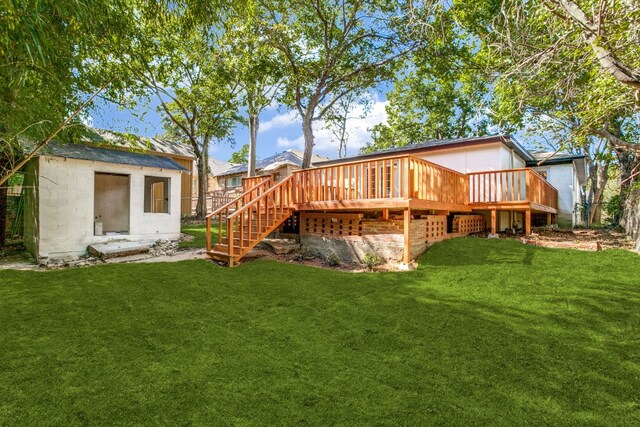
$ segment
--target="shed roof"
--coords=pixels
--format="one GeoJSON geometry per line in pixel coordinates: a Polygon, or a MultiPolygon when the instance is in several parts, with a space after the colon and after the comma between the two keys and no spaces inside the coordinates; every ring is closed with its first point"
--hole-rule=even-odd
{"type": "Polygon", "coordinates": [[[50,156],[117,164],[122,164],[138,166],[183,171],[188,171],[175,161],[167,157],[163,157],[114,149],[110,149],[79,144],[63,144],[55,142],[50,142],[38,155],[42,156],[46,155],[50,156]]]}
{"type": "Polygon", "coordinates": [[[194,152],[190,145],[181,141],[177,141],[161,138],[152,138],[135,135],[121,133],[109,130],[93,128],[88,128],[81,138],[81,142],[96,145],[107,145],[111,147],[122,148],[129,150],[152,152],[195,159],[194,152]]]}

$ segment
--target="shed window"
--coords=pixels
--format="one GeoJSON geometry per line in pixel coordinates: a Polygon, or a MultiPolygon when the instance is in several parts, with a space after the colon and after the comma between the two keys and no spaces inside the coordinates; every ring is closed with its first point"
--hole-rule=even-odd
{"type": "Polygon", "coordinates": [[[170,178],[145,176],[144,185],[144,213],[169,213],[170,182],[170,178]]]}

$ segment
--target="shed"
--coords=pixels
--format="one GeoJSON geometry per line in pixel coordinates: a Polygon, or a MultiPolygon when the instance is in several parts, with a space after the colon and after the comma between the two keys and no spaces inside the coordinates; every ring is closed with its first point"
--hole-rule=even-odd
{"type": "Polygon", "coordinates": [[[24,240],[28,251],[39,261],[72,259],[86,254],[88,245],[117,241],[135,242],[178,239],[180,235],[182,173],[188,173],[187,169],[171,158],[121,150],[75,144],[65,145],[53,142],[25,166],[24,196],[25,216],[24,240]]]}

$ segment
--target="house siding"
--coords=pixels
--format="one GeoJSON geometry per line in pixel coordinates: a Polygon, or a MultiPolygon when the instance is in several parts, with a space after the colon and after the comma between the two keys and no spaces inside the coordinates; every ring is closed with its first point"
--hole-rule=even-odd
{"type": "Polygon", "coordinates": [[[576,223],[575,205],[579,200],[579,188],[577,176],[577,172],[573,163],[566,163],[553,165],[534,167],[533,169],[539,172],[543,171],[547,173],[547,181],[558,190],[558,207],[557,222],[560,227],[573,227],[576,223]]]}

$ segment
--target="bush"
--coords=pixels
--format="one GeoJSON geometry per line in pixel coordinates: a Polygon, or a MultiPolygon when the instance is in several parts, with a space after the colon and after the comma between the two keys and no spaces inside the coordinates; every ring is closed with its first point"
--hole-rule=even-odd
{"type": "Polygon", "coordinates": [[[341,263],[340,258],[335,254],[337,253],[333,253],[327,257],[326,261],[328,266],[334,267],[339,266],[341,263]]]}
{"type": "Polygon", "coordinates": [[[603,208],[606,213],[610,219],[612,225],[617,225],[622,217],[623,209],[623,199],[620,194],[618,194],[611,197],[609,201],[604,204],[603,208]]]}
{"type": "Polygon", "coordinates": [[[367,252],[364,257],[363,260],[364,265],[366,266],[369,271],[373,271],[374,267],[382,263],[384,261],[383,260],[377,253],[373,252],[367,252]]]}
{"type": "Polygon", "coordinates": [[[294,260],[298,261],[309,260],[313,259],[315,257],[313,252],[306,246],[300,246],[299,248],[294,251],[294,257],[293,255],[294,260]]]}

